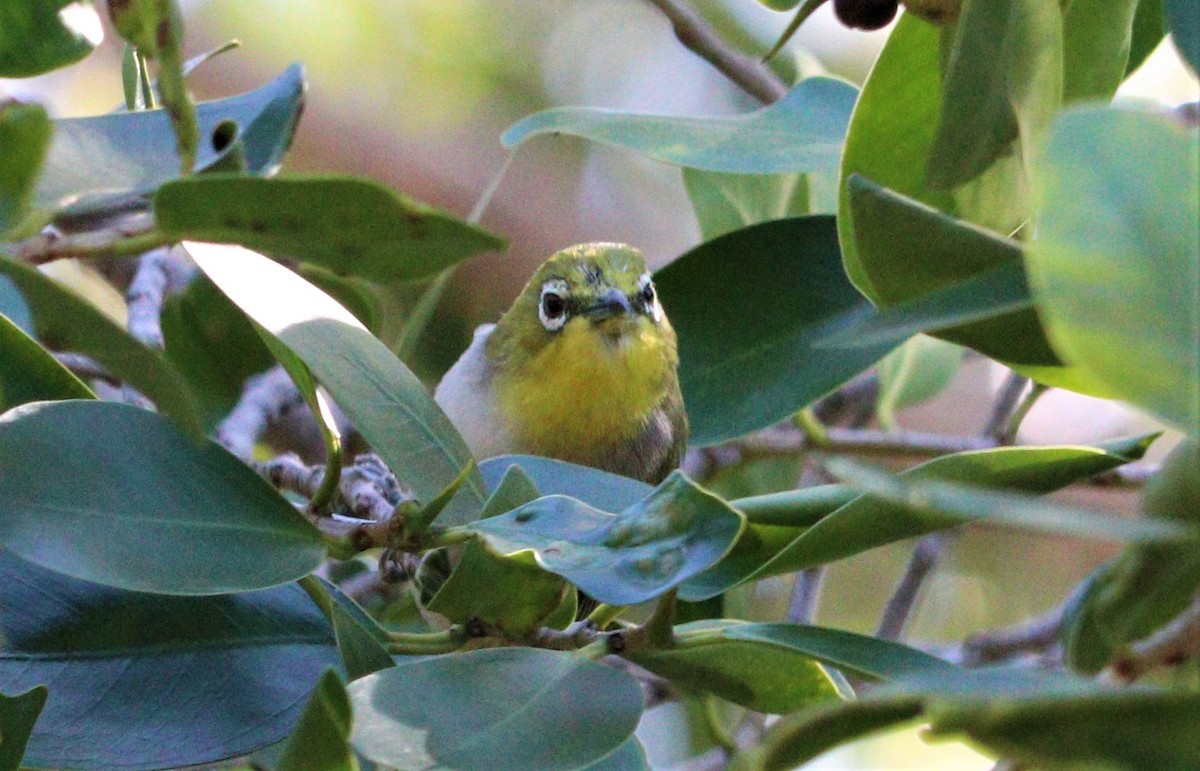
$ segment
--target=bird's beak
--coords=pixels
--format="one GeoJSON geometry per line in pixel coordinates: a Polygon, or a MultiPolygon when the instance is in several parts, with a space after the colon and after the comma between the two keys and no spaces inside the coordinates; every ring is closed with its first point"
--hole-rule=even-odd
{"type": "Polygon", "coordinates": [[[590,305],[584,310],[584,314],[594,322],[599,322],[609,319],[632,314],[633,310],[628,298],[624,293],[615,288],[608,288],[596,298],[595,302],[590,305]]]}

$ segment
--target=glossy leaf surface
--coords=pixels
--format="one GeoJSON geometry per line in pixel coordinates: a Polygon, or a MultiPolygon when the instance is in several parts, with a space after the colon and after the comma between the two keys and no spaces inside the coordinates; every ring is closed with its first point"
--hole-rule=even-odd
{"type": "Polygon", "coordinates": [[[429,658],[403,664],[352,683],[349,690],[356,718],[353,736],[354,748],[375,762],[401,768],[492,769],[499,757],[514,768],[573,769],[604,758],[630,738],[642,711],[642,692],[633,676],[568,653],[528,648],[497,648],[429,658]]]}
{"type": "Polygon", "coordinates": [[[293,507],[245,465],[212,442],[200,444],[180,433],[165,417],[131,406],[97,400],[31,403],[0,415],[0,497],[7,502],[0,516],[0,540],[4,547],[32,562],[77,578],[132,590],[187,595],[247,591],[292,581],[316,568],[326,552],[320,534],[293,507]],[[131,463],[130,448],[136,448],[142,459],[131,463]]]}
{"type": "Polygon", "coordinates": [[[600,511],[577,500],[561,496],[547,496],[503,515],[470,524],[469,529],[483,537],[493,549],[509,555],[532,549],[540,567],[565,578],[597,600],[614,605],[630,605],[652,599],[711,565],[727,551],[742,529],[743,518],[719,499],[700,488],[676,471],[646,498],[615,515],[600,511]]]}
{"type": "Polygon", "coordinates": [[[0,623],[6,644],[0,655],[0,690],[10,694],[44,683],[50,691],[46,706],[35,727],[24,761],[30,767],[92,769],[99,771],[176,767],[243,755],[284,738],[292,730],[310,690],[325,669],[339,662],[329,625],[305,593],[294,585],[230,596],[176,597],[125,592],[74,579],[42,569],[0,550],[0,623]]]}

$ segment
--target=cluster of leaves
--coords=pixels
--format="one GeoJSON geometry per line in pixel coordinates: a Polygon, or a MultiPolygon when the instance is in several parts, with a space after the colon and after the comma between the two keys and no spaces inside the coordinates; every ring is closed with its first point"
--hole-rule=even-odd
{"type": "MultiPolygon", "coordinates": [[[[716,599],[732,588],[972,521],[1130,543],[1078,593],[1066,631],[1070,663],[1089,673],[1184,609],[1199,582],[1194,442],[1200,438],[1198,276],[1197,136],[1167,116],[1102,106],[1168,28],[1155,0],[966,0],[957,24],[940,27],[903,15],[862,91],[831,78],[809,78],[763,110],[733,119],[681,119],[571,108],[530,115],[503,135],[510,147],[541,133],[581,135],[681,167],[705,240],[656,276],[679,338],[683,387],[697,446],[717,444],[777,423],[871,367],[919,331],[968,347],[1050,384],[1130,400],[1191,437],[1145,493],[1146,517],[1122,520],[1030,499],[1141,457],[1149,437],[1097,447],[1010,447],[940,456],[895,478],[836,463],[847,484],[723,500],[677,472],[657,487],[543,458],[474,459],[422,385],[394,353],[383,289],[434,278],[466,257],[502,246],[497,236],[358,178],[275,177],[299,117],[304,83],[299,67],[244,95],[193,106],[183,85],[182,24],[172,1],[109,3],[127,48],[126,107],[103,117],[51,121],[39,106],[9,103],[0,110],[0,273],[0,501],[0,691],[0,767],[168,768],[251,754],[271,768],[355,768],[361,758],[398,768],[450,767],[645,768],[635,731],[644,703],[636,678],[593,659],[616,653],[684,689],[786,717],[737,762],[744,768],[784,768],[865,733],[916,720],[1027,762],[1187,766],[1198,758],[1196,693],[1108,687],[1070,675],[1039,677],[1017,669],[966,670],[907,646],[825,628],[716,618],[675,624],[675,601],[716,599]],[[255,472],[204,437],[233,404],[246,377],[276,361],[288,371],[323,430],[330,479],[338,473],[342,439],[322,400],[333,399],[365,441],[426,506],[397,515],[393,548],[435,556],[457,548],[450,575],[423,585],[425,607],[451,624],[442,631],[389,630],[331,584],[312,576],[336,543],[255,472]],[[201,273],[162,309],[164,349],[150,348],[27,263],[46,256],[123,257],[182,241],[201,273]],[[152,402],[158,411],[100,400],[49,351],[83,352],[152,402]],[[617,621],[622,606],[660,601],[645,625],[617,621]],[[602,604],[588,623],[575,623],[577,588],[602,604]],[[887,683],[854,695],[848,679],[887,683]]],[[[0,4],[0,76],[27,76],[75,62],[95,44],[73,33],[60,1],[0,4]]],[[[892,407],[929,387],[905,387],[933,346],[909,342],[888,363],[892,407]]],[[[1167,4],[1180,49],[1196,67],[1195,3],[1167,4]]]]}

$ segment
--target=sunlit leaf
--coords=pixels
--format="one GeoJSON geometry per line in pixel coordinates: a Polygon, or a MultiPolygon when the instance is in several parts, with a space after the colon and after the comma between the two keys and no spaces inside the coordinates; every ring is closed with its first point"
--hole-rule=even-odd
{"type": "Polygon", "coordinates": [[[851,85],[831,78],[815,77],[802,80],[782,99],[755,112],[736,117],[706,118],[681,117],[617,112],[585,107],[559,107],[530,115],[509,128],[501,138],[506,146],[513,147],[538,134],[567,134],[633,150],[666,163],[711,171],[739,173],[775,173],[837,169],[847,122],[858,91],[851,85]]]}

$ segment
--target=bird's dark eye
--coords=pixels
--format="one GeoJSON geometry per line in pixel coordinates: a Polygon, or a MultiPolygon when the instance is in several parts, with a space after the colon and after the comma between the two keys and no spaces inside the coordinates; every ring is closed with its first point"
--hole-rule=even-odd
{"type": "Polygon", "coordinates": [[[565,302],[559,295],[552,293],[548,293],[542,296],[542,307],[543,313],[547,318],[554,319],[561,317],[565,312],[565,302]]]}
{"type": "Polygon", "coordinates": [[[567,321],[568,311],[567,297],[569,289],[565,282],[558,280],[551,280],[542,285],[538,308],[538,312],[541,323],[547,331],[555,332],[562,328],[567,321]]]}
{"type": "Polygon", "coordinates": [[[641,290],[640,295],[645,305],[649,306],[653,304],[655,300],[656,294],[654,285],[651,283],[646,283],[641,290]]]}

